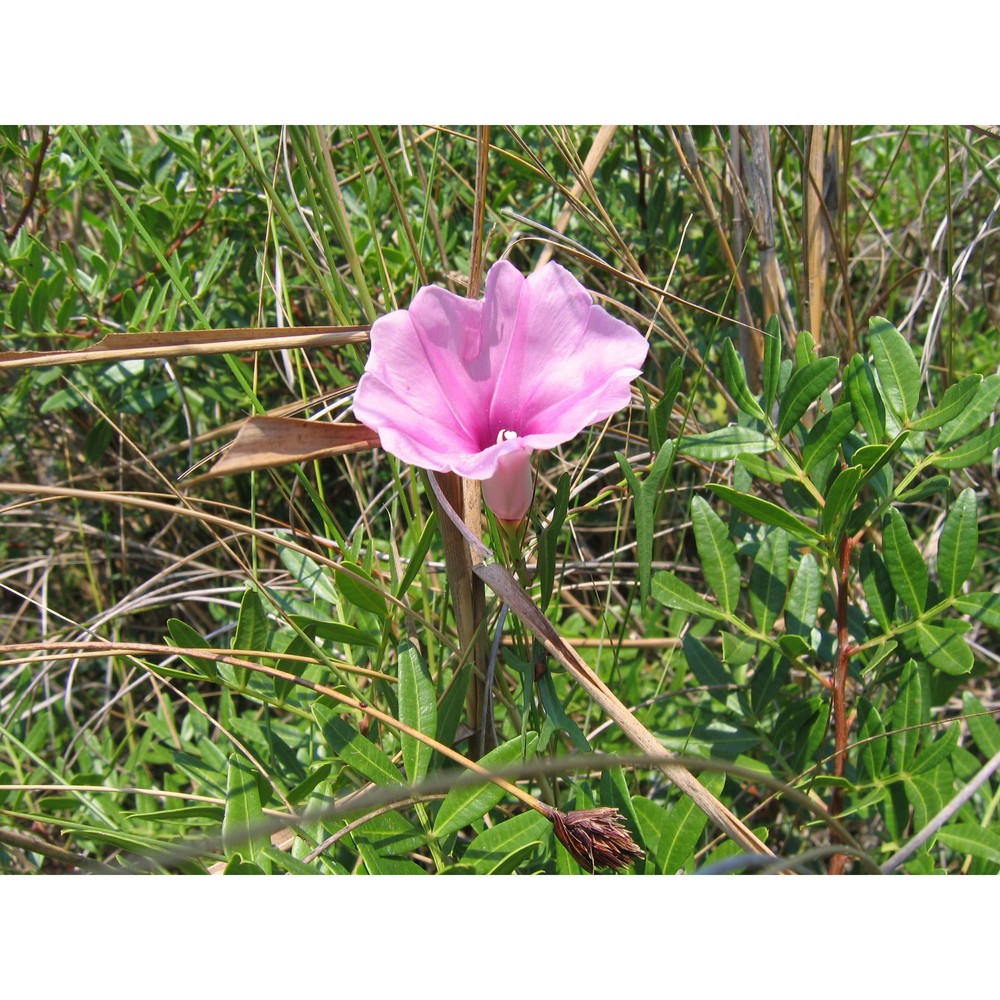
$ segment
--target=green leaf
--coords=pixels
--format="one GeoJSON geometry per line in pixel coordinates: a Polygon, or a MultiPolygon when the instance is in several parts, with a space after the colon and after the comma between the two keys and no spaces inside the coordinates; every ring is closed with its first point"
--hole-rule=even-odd
{"type": "Polygon", "coordinates": [[[937,669],[952,675],[961,675],[970,672],[974,663],[974,657],[971,649],[962,635],[949,628],[918,622],[915,627],[919,647],[928,662],[937,669]]]}
{"type": "Polygon", "coordinates": [[[269,842],[269,837],[263,826],[263,814],[256,777],[256,770],[246,758],[239,754],[231,754],[228,760],[226,802],[222,828],[223,845],[227,856],[239,850],[247,861],[256,864],[258,859],[258,851],[269,842]]]}
{"type": "Polygon", "coordinates": [[[943,426],[936,443],[936,448],[941,449],[963,439],[985,420],[993,415],[1000,396],[1000,374],[991,374],[981,382],[973,398],[960,415],[943,426]]]}
{"type": "Polygon", "coordinates": [[[946,519],[939,537],[937,567],[939,579],[946,595],[953,596],[960,590],[972,571],[978,546],[977,502],[974,490],[968,487],[960,493],[946,519]]]}
{"type": "Polygon", "coordinates": [[[839,366],[838,358],[832,357],[825,357],[810,362],[794,371],[783,393],[780,401],[778,433],[779,437],[784,437],[797,423],[811,405],[830,384],[839,366]]]}
{"type": "MultiPolygon", "coordinates": [[[[270,632],[267,616],[257,590],[249,587],[244,593],[241,601],[236,628],[233,634],[231,649],[248,652],[257,651],[263,652],[267,649],[269,632],[270,632]]],[[[249,668],[238,667],[236,671],[238,681],[242,687],[246,685],[249,668]]]]}
{"type": "Polygon", "coordinates": [[[913,542],[903,517],[896,508],[891,508],[883,530],[883,553],[888,574],[897,595],[915,615],[919,616],[924,611],[928,590],[928,572],[923,557],[913,542]]]}
{"type": "MultiPolygon", "coordinates": [[[[453,788],[447,795],[441,805],[434,823],[434,835],[439,839],[462,828],[474,820],[480,818],[500,802],[506,793],[501,787],[490,782],[484,785],[464,785],[453,788]]],[[[527,734],[526,741],[519,736],[499,746],[480,759],[479,764],[488,770],[499,771],[533,758],[538,735],[532,732],[527,734]]]]}
{"type": "Polygon", "coordinates": [[[372,613],[383,620],[388,614],[385,598],[375,580],[358,564],[344,559],[338,568],[347,572],[337,572],[336,584],[345,601],[358,608],[372,613]]]}
{"type": "MultiPolygon", "coordinates": [[[[169,633],[168,644],[181,647],[213,649],[210,643],[188,624],[180,619],[170,618],[167,623],[169,633]]],[[[218,665],[214,660],[182,654],[178,654],[179,658],[197,672],[216,681],[219,677],[218,665]]]]}
{"type": "Polygon", "coordinates": [[[963,712],[966,724],[978,748],[986,758],[990,758],[1000,751],[1000,727],[986,708],[971,692],[965,691],[963,695],[963,712]]]}
{"type": "Polygon", "coordinates": [[[951,478],[946,475],[935,475],[923,481],[916,486],[898,495],[897,500],[901,503],[913,503],[926,498],[949,490],[951,486],[951,478]]]}
{"type": "Polygon", "coordinates": [[[750,390],[747,381],[744,363],[734,346],[732,340],[727,337],[723,341],[722,356],[723,376],[727,387],[738,407],[750,416],[762,420],[766,418],[764,412],[750,390]]]}
{"type": "Polygon", "coordinates": [[[726,707],[730,690],[733,686],[733,677],[729,670],[697,639],[688,632],[682,638],[682,647],[689,667],[699,683],[707,688],[711,697],[726,707]]]}
{"type": "Polygon", "coordinates": [[[617,452],[615,456],[632,492],[634,500],[634,517],[636,529],[637,559],[639,564],[640,592],[641,599],[645,600],[649,593],[655,524],[655,516],[663,484],[670,470],[676,450],[676,442],[669,442],[660,449],[646,478],[640,482],[623,455],[617,452]]]}
{"type": "Polygon", "coordinates": [[[704,498],[696,495],[691,500],[691,512],[695,539],[705,579],[723,609],[731,613],[737,605],[740,591],[740,575],[735,546],[730,539],[728,529],[704,498]]]}
{"type": "Polygon", "coordinates": [[[857,496],[863,472],[860,466],[853,465],[841,470],[830,488],[822,511],[820,524],[824,532],[840,534],[846,524],[846,516],[851,509],[857,496]]]}
{"type": "Polygon", "coordinates": [[[852,408],[848,403],[843,403],[821,417],[810,430],[805,439],[802,450],[804,471],[807,471],[820,462],[837,449],[843,440],[854,427],[856,423],[852,408]]]}
{"type": "Polygon", "coordinates": [[[822,580],[816,560],[811,554],[806,554],[801,560],[793,580],[785,609],[786,630],[807,640],[811,637],[812,630],[816,625],[822,589],[822,580]]]}
{"type": "Polygon", "coordinates": [[[1000,593],[984,592],[976,592],[966,595],[958,595],[953,602],[954,607],[960,614],[967,614],[991,628],[1000,630],[1000,593]]]}
{"type": "Polygon", "coordinates": [[[869,611],[884,631],[889,631],[892,626],[895,614],[896,594],[882,560],[872,543],[867,543],[862,550],[860,558],[860,575],[869,611]]]}
{"type": "MultiPolygon", "coordinates": [[[[707,816],[686,796],[670,808],[668,819],[662,826],[660,840],[654,853],[663,874],[675,874],[692,855],[707,824],[707,816]]],[[[726,776],[720,772],[711,772],[701,776],[698,780],[716,797],[722,793],[726,776]]]]}
{"type": "Polygon", "coordinates": [[[763,523],[784,529],[793,536],[808,544],[822,543],[824,539],[820,533],[785,509],[769,501],[746,494],[724,485],[711,483],[707,485],[715,494],[735,508],[763,523]]]}
{"type": "Polygon", "coordinates": [[[919,830],[926,826],[929,821],[943,808],[944,801],[937,786],[931,778],[921,775],[903,781],[907,798],[914,807],[914,827],[919,830]]]}
{"type": "Polygon", "coordinates": [[[752,612],[761,632],[769,634],[774,624],[782,614],[788,589],[788,535],[783,529],[771,527],[765,533],[750,573],[749,586],[749,599],[752,612]]]}
{"type": "Polygon", "coordinates": [[[652,578],[652,595],[655,600],[669,608],[684,611],[717,620],[723,620],[728,616],[714,605],[703,598],[669,571],[663,569],[652,578]]]}
{"type": "MultiPolygon", "coordinates": [[[[554,587],[557,550],[561,530],[567,513],[570,487],[570,478],[568,473],[564,473],[560,478],[557,486],[552,515],[548,525],[538,536],[538,575],[541,610],[546,611],[551,599],[554,587]]],[[[650,538],[650,562],[652,551],[652,542],[650,538]]],[[[648,594],[648,577],[646,587],[648,594]]]]}
{"type": "MultiPolygon", "coordinates": [[[[423,734],[433,738],[436,732],[437,720],[436,692],[427,667],[419,652],[411,642],[405,641],[398,646],[398,691],[399,721],[423,734]]],[[[433,753],[431,747],[402,731],[400,737],[404,767],[410,782],[416,784],[424,779],[433,753]]]]}
{"type": "Polygon", "coordinates": [[[845,370],[844,385],[845,396],[850,404],[855,420],[864,430],[870,444],[880,443],[885,435],[885,407],[870,365],[861,355],[854,355],[845,370]]]}
{"type": "Polygon", "coordinates": [[[21,330],[28,312],[28,306],[30,293],[28,286],[24,281],[19,281],[16,286],[8,302],[8,313],[12,329],[16,332],[21,330]]]}
{"type": "Polygon", "coordinates": [[[935,429],[961,416],[978,392],[983,380],[981,375],[973,374],[950,386],[945,392],[938,405],[911,423],[909,428],[915,431],[921,431],[935,429]]]}
{"type": "Polygon", "coordinates": [[[1000,834],[970,822],[949,824],[940,831],[937,838],[940,843],[955,850],[1000,865],[1000,834]]]}
{"type": "Polygon", "coordinates": [[[693,458],[708,461],[724,461],[734,459],[745,453],[762,454],[773,450],[775,446],[771,436],[736,423],[704,434],[681,438],[679,451],[693,458]]]}
{"type": "Polygon", "coordinates": [[[767,322],[765,327],[763,369],[763,390],[764,408],[769,414],[777,397],[781,360],[781,337],[779,323],[777,316],[772,316],[767,322]]]}
{"type": "Polygon", "coordinates": [[[314,706],[313,710],[329,748],[349,767],[376,784],[384,786],[401,784],[401,776],[389,757],[365,736],[343,719],[321,706],[314,706]]]}
{"type": "Polygon", "coordinates": [[[887,753],[887,741],[885,737],[885,728],[879,713],[873,704],[863,697],[859,697],[857,703],[857,713],[858,721],[857,740],[861,745],[859,749],[858,760],[861,770],[868,780],[873,781],[880,777],[887,753]]]}
{"type": "MultiPolygon", "coordinates": [[[[946,452],[937,451],[930,457],[933,464],[940,468],[951,469],[967,467],[985,459],[1000,447],[1000,423],[991,426],[981,433],[946,452]]],[[[939,450],[942,445],[938,442],[939,450]]]]}
{"type": "Polygon", "coordinates": [[[772,483],[780,483],[796,478],[796,474],[786,468],[775,465],[762,459],[754,454],[746,453],[738,456],[737,461],[754,477],[772,483]]]}
{"type": "Polygon", "coordinates": [[[914,760],[909,771],[914,775],[930,771],[949,758],[957,747],[961,729],[959,724],[955,723],[948,726],[940,737],[923,748],[914,760]]]}
{"type": "Polygon", "coordinates": [[[424,875],[428,873],[421,866],[408,859],[382,857],[371,843],[361,838],[356,838],[355,843],[367,870],[370,875],[424,875]]]}
{"type": "Polygon", "coordinates": [[[511,858],[516,857],[521,860],[550,836],[551,824],[547,819],[535,810],[528,810],[485,830],[474,838],[462,856],[462,863],[471,865],[478,874],[499,874],[512,868],[511,858]]]}
{"type": "Polygon", "coordinates": [[[920,739],[920,724],[929,720],[930,710],[929,686],[925,679],[925,672],[911,659],[904,665],[891,716],[893,731],[890,738],[897,767],[900,771],[906,771],[913,759],[920,739]]]}
{"type": "Polygon", "coordinates": [[[913,413],[919,397],[920,387],[920,377],[919,366],[909,344],[890,322],[880,317],[873,317],[869,324],[869,340],[873,356],[875,368],[888,408],[902,421],[907,421],[913,413]]]}

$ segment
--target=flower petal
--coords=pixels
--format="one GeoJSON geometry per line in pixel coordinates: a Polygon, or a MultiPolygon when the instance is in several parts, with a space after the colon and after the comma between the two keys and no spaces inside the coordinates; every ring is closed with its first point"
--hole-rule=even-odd
{"type": "Polygon", "coordinates": [[[369,360],[354,397],[354,411],[359,420],[378,431],[384,448],[407,463],[439,471],[456,471],[451,459],[476,453],[496,438],[489,435],[484,400],[493,392],[493,378],[480,356],[482,302],[471,301],[431,285],[418,291],[409,310],[399,310],[377,319],[372,328],[369,360]]]}
{"type": "Polygon", "coordinates": [[[487,280],[484,317],[484,340],[508,342],[490,409],[490,428],[515,430],[534,449],[551,448],[572,438],[585,427],[606,418],[627,404],[631,397],[630,383],[640,372],[648,350],[647,342],[635,329],[593,304],[589,294],[568,271],[552,261],[526,279],[511,265],[501,261],[490,270],[487,280]]]}

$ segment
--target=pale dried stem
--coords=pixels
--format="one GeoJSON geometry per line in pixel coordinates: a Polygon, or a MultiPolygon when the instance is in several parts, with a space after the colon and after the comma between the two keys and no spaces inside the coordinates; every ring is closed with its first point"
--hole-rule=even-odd
{"type": "MultiPolygon", "coordinates": [[[[588,188],[600,162],[607,151],[614,136],[617,126],[604,125],[599,128],[583,165],[583,177],[577,179],[554,227],[555,231],[560,235],[564,234],[575,211],[573,202],[578,201],[588,188]],[[584,177],[588,183],[585,188],[584,177]]],[[[544,246],[537,263],[536,269],[540,268],[551,259],[554,251],[554,245],[550,243],[544,246]]]]}

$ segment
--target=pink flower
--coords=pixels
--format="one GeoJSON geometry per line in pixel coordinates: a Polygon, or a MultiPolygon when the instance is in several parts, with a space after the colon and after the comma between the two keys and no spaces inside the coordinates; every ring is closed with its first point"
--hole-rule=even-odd
{"type": "Polygon", "coordinates": [[[553,448],[627,405],[631,397],[630,383],[639,375],[649,347],[641,334],[597,305],[570,272],[552,261],[527,278],[505,260],[489,269],[484,298],[475,302],[434,286],[421,288],[409,308],[378,318],[371,329],[371,352],[353,402],[358,420],[378,432],[383,449],[412,465],[483,481],[483,497],[499,519],[520,521],[532,501],[531,451],[553,448]]]}

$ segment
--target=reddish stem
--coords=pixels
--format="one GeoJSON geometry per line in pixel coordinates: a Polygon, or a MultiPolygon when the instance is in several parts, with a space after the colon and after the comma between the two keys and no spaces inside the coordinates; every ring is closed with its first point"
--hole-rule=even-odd
{"type": "Polygon", "coordinates": [[[24,202],[21,213],[16,221],[6,232],[7,239],[11,241],[26,222],[38,193],[41,172],[46,152],[51,139],[49,129],[46,125],[43,131],[38,154],[34,163],[27,196],[24,202]]]}

